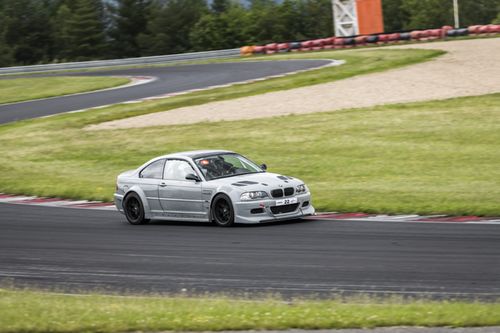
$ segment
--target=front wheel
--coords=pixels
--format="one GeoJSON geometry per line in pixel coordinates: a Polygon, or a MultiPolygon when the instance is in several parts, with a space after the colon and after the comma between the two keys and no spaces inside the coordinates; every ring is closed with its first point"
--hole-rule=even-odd
{"type": "Polygon", "coordinates": [[[140,198],[136,193],[130,193],[125,199],[123,205],[125,215],[129,223],[135,225],[145,224],[149,222],[145,217],[144,207],[140,198]]]}
{"type": "Polygon", "coordinates": [[[212,215],[214,223],[219,226],[226,227],[232,226],[234,223],[234,211],[230,199],[227,195],[223,194],[219,194],[214,198],[212,205],[212,215]]]}

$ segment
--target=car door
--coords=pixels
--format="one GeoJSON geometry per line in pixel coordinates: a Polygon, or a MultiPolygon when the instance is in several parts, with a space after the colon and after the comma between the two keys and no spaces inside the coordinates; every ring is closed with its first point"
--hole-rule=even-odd
{"type": "Polygon", "coordinates": [[[159,199],[164,212],[164,216],[175,218],[194,220],[207,219],[207,212],[204,208],[202,197],[202,183],[186,179],[187,174],[197,174],[189,162],[184,160],[176,159],[168,159],[166,162],[163,175],[163,179],[159,187],[159,199]]]}
{"type": "Polygon", "coordinates": [[[165,159],[161,159],[151,163],[142,169],[139,175],[139,185],[143,191],[147,199],[148,205],[151,212],[155,215],[159,215],[163,213],[163,210],[160,204],[159,197],[158,198],[159,192],[159,186],[162,181],[163,173],[164,169],[165,159]]]}

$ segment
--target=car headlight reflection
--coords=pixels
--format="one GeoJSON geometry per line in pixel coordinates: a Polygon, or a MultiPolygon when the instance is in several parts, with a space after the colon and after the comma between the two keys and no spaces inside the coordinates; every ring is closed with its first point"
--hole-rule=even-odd
{"type": "Polygon", "coordinates": [[[306,184],[300,184],[302,185],[298,185],[296,188],[296,193],[300,194],[301,193],[305,193],[307,190],[306,186],[304,185],[306,184]]]}
{"type": "Polygon", "coordinates": [[[248,201],[261,199],[268,198],[268,194],[264,191],[254,191],[252,192],[246,192],[242,194],[241,195],[240,200],[243,201],[248,201]]]}

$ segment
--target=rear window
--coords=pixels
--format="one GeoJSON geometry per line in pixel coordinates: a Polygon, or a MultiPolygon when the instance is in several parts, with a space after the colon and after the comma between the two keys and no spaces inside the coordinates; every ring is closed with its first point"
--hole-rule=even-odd
{"type": "Polygon", "coordinates": [[[140,178],[162,179],[163,171],[165,160],[163,159],[154,162],[145,167],[140,173],[140,178]]]}

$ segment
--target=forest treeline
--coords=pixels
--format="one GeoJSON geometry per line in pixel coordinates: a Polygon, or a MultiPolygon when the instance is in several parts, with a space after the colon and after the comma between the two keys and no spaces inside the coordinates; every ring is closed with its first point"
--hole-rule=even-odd
{"type": "MultiPolygon", "coordinates": [[[[331,5],[330,0],[245,0],[97,0],[0,0],[0,66],[83,60],[133,57],[231,48],[274,41],[291,41],[333,36],[331,5]]],[[[395,31],[437,27],[453,24],[452,0],[383,0],[385,27],[386,31],[395,31]]],[[[475,24],[487,24],[500,19],[500,0],[459,0],[461,8],[461,21],[463,26],[475,24]]]]}

